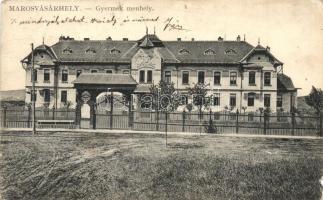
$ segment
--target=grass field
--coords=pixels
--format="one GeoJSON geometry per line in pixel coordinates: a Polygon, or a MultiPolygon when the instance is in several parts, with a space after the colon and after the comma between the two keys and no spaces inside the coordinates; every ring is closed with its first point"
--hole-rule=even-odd
{"type": "Polygon", "coordinates": [[[321,195],[319,180],[323,174],[323,140],[232,137],[222,137],[211,135],[193,136],[173,135],[169,136],[167,149],[165,145],[165,139],[163,135],[153,134],[134,134],[68,133],[60,132],[39,134],[35,137],[28,133],[6,133],[1,134],[0,145],[1,150],[0,159],[0,178],[2,199],[294,199],[320,199],[321,195]]]}

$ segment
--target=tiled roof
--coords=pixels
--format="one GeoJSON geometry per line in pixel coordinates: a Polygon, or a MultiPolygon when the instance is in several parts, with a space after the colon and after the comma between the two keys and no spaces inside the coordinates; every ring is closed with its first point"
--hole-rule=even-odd
{"type": "Polygon", "coordinates": [[[277,87],[278,91],[285,91],[294,90],[297,88],[295,88],[291,79],[291,78],[284,74],[277,74],[277,87]]]}
{"type": "Polygon", "coordinates": [[[240,41],[167,41],[163,44],[174,54],[177,59],[184,63],[230,63],[239,62],[246,54],[252,50],[253,46],[246,42],[240,41]],[[213,50],[216,54],[210,55],[206,54],[205,51],[209,49],[213,50]],[[181,53],[181,49],[183,52],[185,53],[181,53]]]}
{"type": "MultiPolygon", "coordinates": [[[[50,48],[59,61],[64,62],[102,62],[106,63],[111,62],[130,63],[133,56],[140,48],[151,48],[153,47],[159,51],[164,63],[240,63],[247,55],[256,50],[267,50],[261,46],[254,47],[245,41],[161,41],[155,34],[148,34],[136,41],[126,40],[119,41],[111,40],[86,40],[62,39],[51,47],[50,48]]],[[[38,48],[44,48],[42,45],[38,48]]]]}
{"type": "Polygon", "coordinates": [[[98,84],[102,85],[106,84],[117,85],[137,85],[137,83],[130,74],[114,74],[94,73],[83,73],[79,75],[79,77],[72,83],[77,84],[98,84]]]}

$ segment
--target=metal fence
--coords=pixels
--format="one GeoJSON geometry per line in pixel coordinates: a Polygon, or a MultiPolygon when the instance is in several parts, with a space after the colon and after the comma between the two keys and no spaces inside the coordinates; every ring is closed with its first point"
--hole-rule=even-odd
{"type": "MultiPolygon", "coordinates": [[[[323,136],[322,125],[322,116],[306,115],[291,113],[276,113],[272,114],[260,113],[214,112],[201,113],[195,112],[146,112],[142,111],[120,112],[98,111],[92,114],[92,119],[89,128],[98,129],[115,129],[157,131],[164,131],[177,132],[185,132],[202,133],[209,132],[210,127],[214,129],[211,133],[235,133],[279,135],[312,136],[323,136]]],[[[1,127],[16,128],[26,128],[31,127],[31,109],[1,109],[1,127]]],[[[62,109],[58,110],[52,109],[38,109],[36,112],[36,121],[45,120],[54,121],[58,122],[72,120],[75,122],[75,110],[69,109],[62,109]]],[[[46,126],[37,124],[39,128],[75,128],[81,126],[74,124],[69,124],[59,123],[46,126]]]]}

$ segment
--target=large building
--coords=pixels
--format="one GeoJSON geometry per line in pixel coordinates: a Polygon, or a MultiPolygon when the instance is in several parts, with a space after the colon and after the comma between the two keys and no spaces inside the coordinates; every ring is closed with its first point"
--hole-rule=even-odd
{"type": "MultiPolygon", "coordinates": [[[[269,47],[264,47],[259,44],[254,47],[239,36],[234,41],[227,41],[220,37],[214,41],[197,41],[193,38],[188,41],[184,41],[179,38],[175,41],[162,41],[154,34],[147,34],[138,40],[113,40],[110,36],[105,40],[91,40],[87,37],[82,40],[75,40],[74,38],[61,36],[56,44],[49,46],[43,44],[35,48],[34,52],[36,99],[36,105],[40,106],[60,108],[64,106],[67,102],[71,102],[73,107],[81,107],[84,103],[93,104],[98,94],[108,90],[120,92],[128,96],[135,96],[139,94],[149,93],[150,84],[156,84],[161,80],[174,83],[177,90],[183,94],[187,94],[188,88],[197,83],[203,83],[208,85],[209,93],[213,99],[211,109],[215,111],[229,108],[246,112],[255,112],[262,108],[269,107],[274,112],[278,110],[290,111],[291,107],[296,105],[297,90],[289,77],[282,73],[283,65],[270,51],[269,47]]],[[[32,56],[30,54],[22,60],[23,66],[26,71],[26,103],[31,102],[30,92],[32,84],[30,66],[32,62],[32,56]]]]}

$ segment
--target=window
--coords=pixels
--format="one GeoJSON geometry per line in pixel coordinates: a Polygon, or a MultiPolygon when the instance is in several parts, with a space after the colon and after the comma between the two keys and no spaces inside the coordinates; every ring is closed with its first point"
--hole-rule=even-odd
{"type": "Polygon", "coordinates": [[[217,112],[215,112],[214,115],[214,120],[220,120],[221,113],[217,112]]]}
{"type": "Polygon", "coordinates": [[[217,53],[212,49],[208,49],[206,50],[205,50],[204,54],[207,55],[214,55],[217,53]]]}
{"type": "Polygon", "coordinates": [[[214,96],[213,101],[213,105],[216,106],[220,106],[220,93],[215,93],[214,96]]]}
{"type": "Polygon", "coordinates": [[[82,72],[82,70],[77,70],[76,73],[76,77],[78,77],[82,72]]]}
{"type": "Polygon", "coordinates": [[[30,98],[31,96],[30,100],[32,103],[33,99],[33,96],[34,96],[34,100],[36,103],[37,99],[37,92],[36,89],[34,95],[33,94],[32,96],[32,91],[30,91],[30,98]]]}
{"type": "Polygon", "coordinates": [[[257,74],[253,71],[252,71],[250,72],[249,73],[249,85],[255,85],[255,74],[257,74]]]}
{"type": "Polygon", "coordinates": [[[271,72],[265,72],[264,75],[264,85],[269,86],[271,85],[271,72]]]}
{"type": "Polygon", "coordinates": [[[248,106],[252,107],[253,105],[254,107],[254,103],[255,95],[253,93],[249,93],[248,96],[248,106]]]}
{"type": "Polygon", "coordinates": [[[68,70],[62,70],[62,82],[67,82],[68,80],[68,70]]]}
{"type": "Polygon", "coordinates": [[[167,83],[171,83],[171,71],[165,71],[165,82],[167,83]]]}
{"type": "Polygon", "coordinates": [[[117,49],[114,48],[110,50],[110,54],[116,55],[121,53],[121,51],[117,49]]]}
{"type": "Polygon", "coordinates": [[[282,107],[282,94],[277,94],[277,107],[282,107]]]}
{"type": "Polygon", "coordinates": [[[270,103],[271,95],[269,94],[264,94],[264,107],[270,107],[270,103]]]}
{"type": "Polygon", "coordinates": [[[44,69],[44,82],[49,82],[50,80],[50,69],[44,69]]]}
{"type": "Polygon", "coordinates": [[[184,85],[189,84],[189,71],[183,71],[182,74],[182,84],[184,85]]]}
{"type": "Polygon", "coordinates": [[[233,55],[237,54],[236,50],[232,49],[226,49],[225,52],[225,54],[229,55],[233,55]]]}
{"type": "Polygon", "coordinates": [[[254,121],[254,114],[250,113],[248,113],[248,121],[254,121]]]}
{"type": "Polygon", "coordinates": [[[203,71],[199,71],[198,74],[198,83],[200,84],[204,84],[205,80],[205,72],[203,71]]]}
{"type": "Polygon", "coordinates": [[[44,89],[44,101],[46,102],[50,102],[50,90],[48,89],[44,89]]]}
{"type": "Polygon", "coordinates": [[[221,72],[214,72],[214,85],[220,85],[221,79],[221,72]]]}
{"type": "Polygon", "coordinates": [[[73,52],[71,48],[67,47],[69,48],[65,48],[63,51],[63,54],[71,54],[73,52]]]}
{"type": "Polygon", "coordinates": [[[123,74],[130,74],[130,71],[128,70],[123,70],[123,74]]]}
{"type": "Polygon", "coordinates": [[[145,83],[145,71],[143,70],[141,70],[139,74],[139,83],[145,83]]]}
{"type": "Polygon", "coordinates": [[[237,72],[230,72],[230,85],[236,85],[237,83],[237,72]]]}
{"type": "Polygon", "coordinates": [[[230,94],[230,106],[235,107],[236,105],[236,94],[230,94]]]}
{"type": "Polygon", "coordinates": [[[152,70],[148,70],[147,73],[147,83],[152,83],[152,70]]]}
{"type": "Polygon", "coordinates": [[[179,54],[186,55],[184,54],[189,54],[190,52],[186,49],[181,49],[180,51],[179,49],[179,54]]]}
{"type": "Polygon", "coordinates": [[[112,70],[106,70],[107,75],[108,74],[112,74],[112,70]]]}
{"type": "Polygon", "coordinates": [[[91,73],[97,73],[99,71],[95,69],[93,69],[92,68],[91,73]]]}
{"type": "Polygon", "coordinates": [[[61,102],[66,103],[67,101],[67,91],[61,91],[61,102]]]}
{"type": "Polygon", "coordinates": [[[88,48],[85,52],[91,54],[97,53],[95,52],[97,51],[93,48],[92,47],[88,48]]]}
{"type": "Polygon", "coordinates": [[[38,73],[37,69],[34,69],[33,76],[31,76],[31,83],[33,81],[32,77],[34,77],[34,81],[37,82],[37,71],[38,73]]]}

